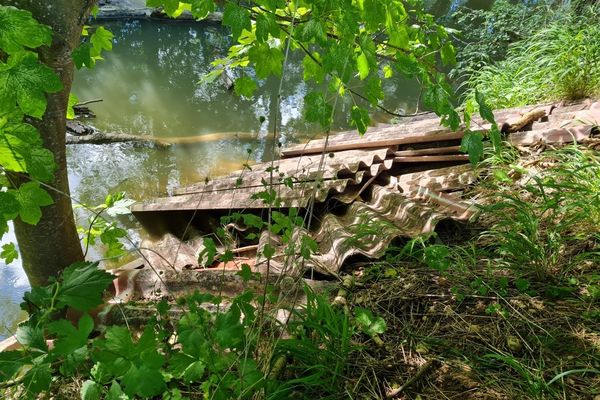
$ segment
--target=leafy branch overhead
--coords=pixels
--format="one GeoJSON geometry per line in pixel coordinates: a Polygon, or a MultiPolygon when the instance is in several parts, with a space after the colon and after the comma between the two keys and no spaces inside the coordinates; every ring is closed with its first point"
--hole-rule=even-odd
{"type": "MultiPolygon", "coordinates": [[[[455,53],[447,29],[435,23],[433,17],[411,2],[394,0],[326,1],[309,0],[294,2],[279,0],[262,0],[249,3],[227,2],[224,9],[223,24],[229,27],[237,44],[232,46],[227,57],[213,62],[216,71],[209,76],[214,78],[226,68],[252,66],[256,73],[249,72],[234,84],[241,87],[237,93],[249,97],[258,85],[251,85],[250,80],[261,80],[271,76],[281,77],[284,72],[285,55],[288,48],[304,54],[303,66],[305,79],[328,83],[326,93],[308,93],[305,98],[308,120],[320,123],[324,130],[330,129],[333,109],[327,105],[336,96],[346,97],[355,104],[350,117],[351,123],[363,134],[370,122],[367,109],[378,106],[383,97],[382,81],[398,74],[410,79],[417,79],[423,86],[428,105],[452,127],[458,128],[459,119],[453,105],[453,93],[439,67],[454,63],[455,53]]],[[[148,0],[148,6],[162,6],[169,15],[175,16],[184,8],[190,10],[196,18],[202,18],[215,7],[210,0],[183,2],[160,0],[148,0]]]]}

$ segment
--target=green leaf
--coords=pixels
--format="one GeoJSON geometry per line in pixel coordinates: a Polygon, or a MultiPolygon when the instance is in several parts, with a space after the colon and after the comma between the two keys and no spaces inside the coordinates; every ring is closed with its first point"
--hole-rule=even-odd
{"type": "Polygon", "coordinates": [[[72,307],[78,310],[86,312],[103,303],[102,296],[108,285],[112,283],[114,276],[98,268],[98,263],[80,262],[71,265],[64,270],[62,277],[63,281],[57,296],[57,300],[62,304],[72,307]]]}
{"type": "Polygon", "coordinates": [[[200,381],[202,378],[206,369],[206,364],[202,361],[195,361],[188,366],[185,370],[183,374],[183,378],[186,383],[192,383],[200,381]]]}
{"type": "Polygon", "coordinates": [[[188,2],[191,4],[191,11],[194,18],[198,19],[202,19],[206,17],[210,13],[215,11],[215,4],[214,0],[192,0],[188,2]]]}
{"type": "Polygon", "coordinates": [[[485,100],[485,98],[483,94],[477,90],[475,92],[475,97],[476,101],[479,106],[479,112],[482,118],[489,122],[493,124],[495,124],[495,118],[493,114],[492,110],[487,104],[485,100]]]}
{"type": "Polygon", "coordinates": [[[304,72],[303,75],[303,79],[307,81],[313,79],[316,83],[320,83],[324,80],[325,74],[321,65],[314,60],[320,61],[320,57],[319,53],[315,52],[312,55],[312,57],[307,55],[304,58],[302,63],[304,72]]]}
{"type": "Polygon", "coordinates": [[[123,377],[121,382],[123,383],[125,393],[130,396],[136,395],[145,398],[150,398],[162,394],[167,388],[166,384],[162,375],[159,370],[150,368],[144,365],[138,368],[137,366],[132,365],[128,372],[123,377]]]}
{"type": "Polygon", "coordinates": [[[14,7],[0,6],[0,49],[9,55],[20,51],[26,48],[34,49],[44,45],[50,45],[52,40],[52,32],[49,27],[38,23],[32,16],[31,12],[18,9],[14,7]]]}
{"type": "Polygon", "coordinates": [[[311,92],[304,97],[304,105],[305,103],[304,111],[307,122],[318,122],[326,131],[330,127],[332,120],[332,114],[333,110],[332,106],[328,104],[322,94],[317,92],[311,92]]]}
{"type": "Polygon", "coordinates": [[[361,135],[365,134],[369,125],[371,121],[368,111],[357,106],[353,106],[351,112],[351,125],[357,127],[357,129],[361,135]]]}
{"type": "Polygon", "coordinates": [[[319,249],[318,244],[314,239],[307,235],[303,235],[301,241],[300,253],[303,259],[310,259],[311,255],[317,253],[319,249]]]}
{"type": "Polygon", "coordinates": [[[106,400],[129,400],[129,397],[123,392],[121,387],[117,381],[113,381],[109,390],[106,400]]]}
{"type": "Polygon", "coordinates": [[[20,209],[20,204],[13,191],[9,192],[4,192],[0,191],[0,216],[5,215],[13,215],[18,213],[20,209]]]}
{"type": "Polygon", "coordinates": [[[327,39],[327,35],[326,28],[323,23],[321,19],[317,18],[311,18],[309,21],[301,25],[297,29],[296,33],[299,40],[306,43],[313,41],[319,44],[324,44],[327,39]]]}
{"type": "Polygon", "coordinates": [[[50,364],[42,364],[33,366],[27,373],[24,378],[23,382],[23,386],[27,389],[28,392],[36,394],[49,390],[52,378],[52,372],[50,364]]]}
{"type": "Polygon", "coordinates": [[[11,55],[8,59],[6,64],[0,62],[0,97],[4,96],[12,102],[16,102],[23,113],[38,118],[42,117],[46,109],[47,103],[45,93],[54,93],[62,90],[62,83],[56,74],[47,66],[39,62],[36,54],[28,51],[23,51],[11,55]]]}
{"type": "Polygon", "coordinates": [[[280,35],[280,28],[275,17],[269,13],[264,13],[258,15],[256,19],[256,38],[258,42],[264,42],[268,40],[269,34],[273,37],[277,39],[280,35]]]}
{"type": "Polygon", "coordinates": [[[244,76],[237,79],[234,84],[234,90],[237,95],[246,97],[251,98],[257,88],[257,83],[251,78],[247,76],[244,76]]]}
{"type": "Polygon", "coordinates": [[[83,384],[80,392],[81,396],[81,400],[100,400],[102,392],[102,386],[95,382],[91,380],[86,380],[83,384]]]}
{"type": "Polygon", "coordinates": [[[69,96],[66,119],[73,120],[75,117],[75,112],[73,107],[77,104],[78,104],[79,101],[77,97],[74,93],[70,93],[69,96]]]}
{"type": "Polygon", "coordinates": [[[162,7],[166,13],[170,16],[173,16],[178,9],[179,7],[179,0],[147,0],[146,3],[147,7],[162,7]]]}
{"type": "Polygon", "coordinates": [[[367,57],[365,53],[361,52],[359,56],[357,58],[357,67],[359,72],[359,76],[361,80],[364,80],[369,74],[369,62],[367,57]]]}
{"type": "Polygon", "coordinates": [[[9,244],[5,244],[2,246],[2,250],[0,253],[0,259],[4,259],[6,264],[11,264],[14,260],[18,259],[19,255],[18,251],[14,243],[7,243],[9,244]]]}
{"type": "Polygon", "coordinates": [[[451,66],[456,64],[456,51],[454,47],[451,42],[447,42],[441,47],[440,51],[441,59],[443,64],[447,66],[451,66]]]}
{"type": "Polygon", "coordinates": [[[41,188],[37,182],[27,182],[19,187],[18,191],[14,191],[21,206],[20,207],[19,216],[23,222],[33,225],[37,224],[41,218],[42,214],[40,207],[47,206],[53,204],[53,200],[47,192],[41,188]]]}
{"type": "Polygon", "coordinates": [[[482,141],[483,137],[481,133],[478,132],[466,131],[461,142],[461,151],[468,154],[470,163],[475,167],[483,155],[484,146],[482,141]]]}
{"type": "Polygon", "coordinates": [[[443,245],[433,245],[425,248],[423,255],[423,262],[429,267],[437,270],[441,272],[445,271],[450,267],[451,263],[449,256],[449,251],[447,247],[443,245]]]}
{"type": "Polygon", "coordinates": [[[103,50],[109,51],[112,50],[113,41],[114,35],[103,27],[99,26],[95,31],[90,38],[90,43],[92,44],[92,48],[89,54],[93,57],[99,57],[103,50]]]}
{"type": "Polygon", "coordinates": [[[255,65],[256,74],[259,79],[264,79],[272,75],[281,76],[284,56],[280,48],[274,47],[270,47],[270,45],[266,43],[257,43],[249,49],[248,54],[249,58],[255,65]]]}
{"type": "Polygon", "coordinates": [[[365,93],[367,98],[372,105],[377,105],[385,96],[382,87],[382,82],[380,78],[376,75],[372,75],[367,81],[366,87],[366,91],[365,93]]]}
{"type": "Polygon", "coordinates": [[[26,348],[31,349],[39,350],[46,353],[48,349],[43,330],[40,328],[36,328],[32,326],[26,325],[22,325],[17,328],[16,335],[15,335],[18,342],[26,348]]]}
{"type": "Polygon", "coordinates": [[[78,328],[74,327],[70,321],[62,320],[52,322],[47,326],[48,332],[57,336],[52,352],[61,355],[67,355],[82,347],[86,346],[88,338],[94,327],[94,320],[86,313],[79,319],[78,328]]]}
{"type": "Polygon", "coordinates": [[[33,148],[26,159],[27,171],[32,178],[44,182],[52,182],[54,178],[54,174],[56,167],[54,155],[50,150],[43,148],[33,148]]]}
{"type": "Polygon", "coordinates": [[[204,238],[203,243],[204,249],[199,253],[198,260],[199,264],[206,266],[210,266],[214,263],[217,252],[216,244],[212,238],[204,238]]]}
{"type": "Polygon", "coordinates": [[[227,2],[224,11],[222,24],[230,27],[232,32],[233,40],[237,41],[243,29],[250,31],[251,29],[251,20],[249,11],[239,6],[233,2],[227,2]]]}
{"type": "Polygon", "coordinates": [[[77,69],[81,69],[84,65],[85,66],[92,69],[95,64],[95,62],[91,55],[92,48],[90,44],[86,42],[87,43],[83,43],[72,52],[72,58],[77,69]]]}
{"type": "Polygon", "coordinates": [[[13,378],[13,376],[25,366],[30,364],[31,362],[30,356],[28,354],[21,351],[7,351],[3,352],[0,352],[0,382],[5,382],[13,378]]]}
{"type": "Polygon", "coordinates": [[[244,335],[244,328],[241,322],[241,313],[238,307],[232,306],[227,312],[218,314],[215,320],[215,340],[224,348],[236,348],[242,344],[244,335]]]}

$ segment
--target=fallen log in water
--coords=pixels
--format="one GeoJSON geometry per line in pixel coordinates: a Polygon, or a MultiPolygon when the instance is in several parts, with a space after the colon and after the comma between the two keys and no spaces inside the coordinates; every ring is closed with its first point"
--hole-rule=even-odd
{"type": "Polygon", "coordinates": [[[168,147],[172,145],[179,145],[215,142],[221,140],[230,140],[234,139],[247,140],[252,140],[256,139],[256,134],[251,132],[222,132],[196,135],[194,136],[170,137],[162,137],[146,136],[112,132],[103,132],[95,131],[95,133],[79,135],[67,135],[66,144],[106,144],[123,142],[127,142],[147,144],[153,144],[159,147],[168,147]]]}

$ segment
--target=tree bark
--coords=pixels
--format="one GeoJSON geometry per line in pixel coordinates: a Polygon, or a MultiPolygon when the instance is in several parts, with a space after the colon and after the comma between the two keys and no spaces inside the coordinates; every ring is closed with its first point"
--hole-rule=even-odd
{"type": "Polygon", "coordinates": [[[39,131],[46,148],[53,152],[57,168],[52,186],[55,190],[48,190],[54,201],[53,205],[42,208],[43,217],[36,226],[25,224],[17,218],[14,223],[16,236],[20,249],[24,268],[32,286],[45,284],[50,276],[54,276],[67,266],[75,262],[83,260],[83,254],[76,228],[70,195],[67,171],[65,138],[66,130],[66,111],[74,73],[74,67],[71,57],[72,50],[79,44],[83,24],[87,19],[95,0],[55,0],[51,1],[29,0],[0,0],[0,4],[13,6],[30,11],[38,21],[53,28],[53,41],[51,46],[41,48],[39,52],[40,60],[55,71],[63,83],[63,91],[47,95],[48,104],[46,112],[41,120],[30,121],[39,131]]]}

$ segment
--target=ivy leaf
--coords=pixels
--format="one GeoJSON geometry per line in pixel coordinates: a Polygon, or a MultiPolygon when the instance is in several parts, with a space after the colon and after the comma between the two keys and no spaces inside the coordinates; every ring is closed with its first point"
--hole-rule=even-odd
{"type": "Polygon", "coordinates": [[[41,218],[42,214],[40,207],[47,206],[53,204],[53,200],[47,192],[40,187],[39,183],[35,182],[28,182],[21,185],[15,193],[18,200],[21,206],[20,207],[19,216],[23,222],[33,225],[37,224],[41,218]]]}
{"type": "Polygon", "coordinates": [[[69,306],[81,311],[87,312],[102,303],[102,295],[104,291],[113,281],[114,277],[106,272],[98,268],[98,263],[80,262],[71,265],[65,269],[62,276],[63,282],[58,293],[57,298],[59,304],[69,306]]]}
{"type": "Polygon", "coordinates": [[[40,119],[45,112],[47,103],[45,93],[54,93],[62,90],[62,83],[56,74],[47,66],[39,62],[36,54],[28,51],[24,51],[13,54],[9,57],[6,64],[0,62],[0,93],[7,97],[11,101],[16,102],[23,113],[40,119]]]}
{"type": "Polygon", "coordinates": [[[61,320],[50,323],[47,327],[49,332],[57,336],[52,352],[61,355],[68,355],[80,348],[86,346],[88,338],[94,327],[94,320],[86,313],[79,319],[78,328],[75,328],[70,321],[61,320]]]}
{"type": "Polygon", "coordinates": [[[52,38],[52,32],[50,28],[37,22],[29,11],[22,10],[12,7],[0,6],[0,49],[9,54],[15,53],[27,48],[35,49],[43,45],[50,45],[52,38]]]}
{"type": "Polygon", "coordinates": [[[477,103],[479,106],[479,112],[482,118],[489,122],[493,124],[495,124],[495,118],[493,114],[492,110],[487,104],[485,100],[485,98],[483,94],[477,90],[475,92],[475,99],[477,103]]]}
{"type": "Polygon", "coordinates": [[[304,107],[305,117],[308,122],[318,122],[325,129],[329,129],[332,121],[332,113],[333,109],[331,105],[328,104],[322,94],[317,92],[311,92],[304,97],[305,109],[304,107]]]}
{"type": "Polygon", "coordinates": [[[237,41],[243,29],[250,31],[251,29],[251,20],[249,11],[239,6],[233,2],[227,2],[224,11],[222,24],[230,27],[232,32],[233,40],[237,41]]]}
{"type": "Polygon", "coordinates": [[[365,134],[369,125],[371,121],[368,111],[357,106],[353,106],[351,112],[351,125],[356,127],[359,132],[361,136],[365,134]]]}
{"type": "Polygon", "coordinates": [[[4,259],[6,264],[10,264],[14,260],[18,259],[19,255],[18,251],[14,243],[9,243],[2,246],[2,250],[0,253],[0,259],[4,259]]]}
{"type": "Polygon", "coordinates": [[[100,400],[102,392],[102,386],[99,384],[91,380],[86,380],[83,384],[80,391],[82,400],[100,400]]]}
{"type": "Polygon", "coordinates": [[[461,142],[461,151],[468,154],[470,163],[475,167],[483,155],[483,138],[482,134],[478,132],[466,131],[461,142]]]}
{"type": "Polygon", "coordinates": [[[284,59],[284,55],[280,49],[276,47],[271,47],[266,43],[258,43],[251,47],[248,53],[249,58],[255,65],[256,74],[259,79],[264,79],[271,75],[275,75],[280,76],[282,72],[282,64],[284,59]]]}
{"type": "Polygon", "coordinates": [[[246,97],[251,98],[257,88],[256,82],[251,78],[247,76],[244,76],[237,79],[234,84],[234,90],[237,95],[246,97]]]}

